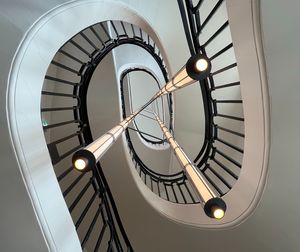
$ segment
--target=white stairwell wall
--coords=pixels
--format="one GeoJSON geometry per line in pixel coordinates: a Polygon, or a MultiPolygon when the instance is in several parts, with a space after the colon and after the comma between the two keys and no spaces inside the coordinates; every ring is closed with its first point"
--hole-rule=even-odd
{"type": "MultiPolygon", "coordinates": [[[[270,169],[267,186],[261,202],[253,214],[243,223],[237,227],[229,230],[210,231],[188,227],[171,221],[163,217],[150,207],[141,195],[136,192],[133,179],[122,180],[122,173],[126,168],[125,152],[121,155],[118,163],[106,163],[108,165],[120,168],[119,179],[116,183],[132,190],[133,194],[120,193],[116,198],[130,238],[136,251],[197,251],[202,250],[237,251],[298,251],[299,246],[298,231],[300,225],[298,215],[300,203],[297,197],[300,189],[298,181],[299,175],[299,142],[296,138],[300,124],[298,115],[299,99],[299,92],[297,69],[299,54],[298,46],[299,38],[299,20],[298,16],[299,2],[295,0],[288,3],[277,0],[273,1],[261,1],[260,6],[264,39],[264,50],[266,57],[270,94],[272,101],[271,120],[272,124],[270,169]],[[286,62],[283,68],[282,59],[286,62]]],[[[23,149],[24,153],[18,152],[16,157],[12,146],[16,144],[10,136],[10,125],[7,121],[7,79],[12,58],[23,35],[36,19],[48,10],[55,6],[59,2],[13,1],[1,2],[1,44],[0,48],[1,56],[0,76],[1,80],[1,111],[0,115],[1,129],[1,200],[1,246],[9,251],[43,251],[50,250],[68,251],[64,244],[76,246],[76,234],[70,238],[71,244],[66,241],[65,232],[54,232],[53,242],[43,238],[38,219],[33,210],[36,202],[30,200],[30,194],[26,190],[20,168],[26,164],[19,162],[21,157],[27,158],[27,165],[33,160],[27,157],[32,154],[47,157],[46,143],[42,142],[42,131],[39,118],[39,108],[33,108],[32,114],[36,123],[25,128],[35,130],[34,135],[29,135],[31,142],[37,135],[40,140],[33,150],[23,149]],[[35,152],[39,146],[43,146],[43,155],[35,152]]],[[[175,10],[177,4],[169,1],[151,1],[148,6],[143,4],[139,1],[124,1],[138,10],[143,16],[152,21],[153,27],[162,30],[159,18],[151,19],[151,14],[154,9],[160,18],[172,24],[171,12],[163,12],[165,6],[169,5],[175,10]],[[170,15],[171,19],[166,16],[170,15]]],[[[173,72],[183,63],[175,60],[177,56],[182,59],[187,55],[179,51],[180,56],[169,53],[173,72]]],[[[47,64],[51,58],[50,54],[47,58],[44,54],[39,60],[45,68],[38,81],[40,86],[47,65],[43,60],[47,59],[47,64]]],[[[243,1],[230,0],[231,6],[236,7],[258,1],[243,1]]],[[[22,98],[33,98],[35,106],[39,107],[38,99],[31,94],[23,93],[22,98]]],[[[22,117],[18,122],[18,128],[24,125],[31,118],[25,113],[26,117],[22,117]]],[[[173,39],[177,37],[170,31],[166,31],[166,37],[173,39]]],[[[52,56],[59,47],[51,45],[47,49],[53,49],[52,56]]],[[[47,168],[51,168],[49,158],[46,158],[47,168]]],[[[48,197],[47,208],[53,206],[48,197]]],[[[119,151],[123,151],[121,145],[116,145],[119,151]]],[[[57,221],[69,221],[67,217],[57,221]]],[[[49,42],[49,32],[45,40],[49,42]]],[[[97,11],[104,10],[102,5],[97,11]]],[[[56,225],[53,230],[60,230],[56,225]]],[[[31,82],[27,87],[33,87],[31,82]]],[[[41,167],[39,162],[35,167],[41,167]]],[[[39,67],[32,67],[37,71],[39,67]]],[[[21,128],[20,134],[25,132],[21,128]]],[[[53,184],[57,191],[58,186],[53,184]]],[[[53,27],[58,28],[57,24],[53,27]]],[[[173,42],[170,47],[174,46],[173,42]]]]}
{"type": "Polygon", "coordinates": [[[4,236],[1,237],[1,246],[8,250],[19,251],[23,249],[30,251],[76,251],[81,250],[75,229],[63,199],[54,174],[42,130],[40,114],[40,92],[48,66],[54,55],[61,45],[72,36],[84,28],[94,23],[117,17],[133,22],[137,21],[136,14],[132,12],[128,13],[125,6],[105,1],[77,1],[64,5],[50,12],[33,25],[36,20],[50,9],[57,5],[54,4],[32,2],[1,2],[1,34],[6,34],[5,39],[1,41],[1,103],[1,155],[2,161],[1,178],[4,182],[0,184],[3,193],[10,187],[10,194],[1,193],[1,201],[5,207],[1,207],[2,224],[5,229],[4,236]],[[78,23],[78,17],[82,17],[82,22],[78,23]],[[9,76],[9,71],[12,63],[12,69],[9,76]],[[17,51],[20,42],[22,44],[17,51]]]}

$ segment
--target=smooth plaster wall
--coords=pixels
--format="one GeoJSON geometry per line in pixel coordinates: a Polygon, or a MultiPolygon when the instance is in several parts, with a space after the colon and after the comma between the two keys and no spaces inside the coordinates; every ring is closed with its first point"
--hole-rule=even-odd
{"type": "MultiPolygon", "coordinates": [[[[270,91],[272,99],[272,140],[269,179],[264,196],[254,215],[239,227],[234,229],[223,231],[203,231],[178,225],[160,216],[138,195],[136,199],[133,194],[123,201],[124,205],[120,209],[128,228],[129,234],[137,251],[199,251],[199,249],[208,250],[239,251],[298,251],[299,246],[298,231],[300,224],[297,215],[299,211],[299,203],[297,196],[300,188],[298,183],[299,143],[295,137],[300,126],[298,114],[299,98],[296,91],[300,88],[297,84],[297,67],[299,36],[299,19],[297,11],[300,7],[298,1],[292,0],[288,3],[277,0],[263,0],[262,5],[262,11],[265,47],[270,91]],[[291,65],[282,67],[282,58],[291,65]],[[141,203],[138,207],[136,201],[140,199],[141,203]],[[137,234],[142,230],[141,237],[137,234]],[[131,204],[135,208],[128,208],[131,204]]],[[[18,232],[13,234],[19,239],[12,249],[17,249],[21,246],[28,246],[29,251],[43,251],[44,245],[33,248],[34,244],[29,244],[33,237],[24,237],[22,232],[28,230],[28,226],[38,230],[30,220],[35,220],[29,210],[26,219],[22,217],[18,221],[11,219],[14,215],[6,219],[10,231],[13,223],[18,224],[18,232]],[[26,221],[21,229],[20,222],[26,221]]],[[[10,140],[7,134],[2,134],[7,131],[6,122],[3,118],[5,105],[1,106],[1,127],[4,126],[1,132],[1,147],[3,151],[3,163],[11,168],[9,176],[15,171],[12,164],[15,160],[14,155],[10,154],[10,140]]],[[[9,198],[2,194],[0,199],[9,205],[14,204],[17,211],[21,202],[28,202],[27,196],[22,194],[24,189],[17,186],[19,181],[10,181],[6,184],[2,184],[2,191],[12,185],[19,190],[17,195],[10,194],[9,198]],[[16,206],[13,201],[18,202],[16,206]]],[[[17,44],[11,42],[21,38],[23,32],[13,32],[15,28],[4,30],[7,35],[5,39],[7,47],[1,52],[1,56],[9,63],[17,44]]],[[[6,82],[5,76],[8,70],[8,64],[1,64],[1,82],[6,82]]],[[[4,101],[5,88],[1,84],[1,101],[4,101]]],[[[17,26],[25,28],[27,23],[22,20],[17,26]]],[[[22,208],[23,213],[28,210],[31,206],[22,208]]],[[[127,182],[120,180],[120,184],[126,186],[127,182]]],[[[4,240],[6,247],[11,245],[8,241],[4,240]]],[[[131,2],[141,8],[138,2],[131,2]]],[[[133,181],[129,181],[128,186],[132,185],[133,181]]],[[[8,23],[6,17],[3,22],[8,23]]],[[[125,196],[121,194],[117,198],[125,196]]]]}
{"type": "Polygon", "coordinates": [[[6,100],[7,84],[9,70],[14,54],[26,30],[31,26],[33,22],[49,9],[57,5],[58,1],[46,1],[40,2],[28,0],[29,1],[9,1],[0,1],[0,28],[1,40],[0,53],[1,57],[0,72],[0,114],[1,136],[0,152],[1,154],[1,164],[0,168],[1,176],[0,191],[1,191],[0,198],[1,205],[0,210],[1,233],[0,240],[1,248],[7,251],[48,251],[48,248],[35,215],[27,189],[23,182],[19,167],[19,163],[15,155],[15,151],[12,145],[6,117],[6,100]]]}
{"type": "MultiPolygon", "coordinates": [[[[130,178],[119,182],[123,186],[130,189],[130,193],[125,196],[120,191],[116,194],[116,198],[119,203],[119,208],[129,235],[137,251],[230,251],[237,252],[244,251],[275,252],[288,251],[295,252],[299,250],[300,245],[298,237],[298,232],[300,225],[298,215],[300,204],[297,195],[300,190],[298,181],[299,173],[298,165],[300,161],[298,155],[300,147],[296,137],[300,124],[297,110],[299,106],[297,67],[299,55],[298,45],[299,41],[299,16],[297,11],[300,7],[298,1],[290,1],[288,5],[284,2],[279,1],[261,1],[261,13],[264,43],[264,49],[266,60],[269,89],[271,100],[271,139],[270,168],[267,185],[261,201],[257,208],[250,217],[237,227],[220,231],[213,230],[209,231],[183,226],[166,219],[151,209],[146,201],[136,194],[130,178]],[[285,60],[286,64],[282,65],[282,60],[285,60]],[[141,202],[137,207],[136,201],[141,202]]],[[[230,2],[234,5],[235,1],[230,2]]]]}
{"type": "MultiPolygon", "coordinates": [[[[9,188],[13,188],[9,194],[1,194],[1,199],[5,207],[1,208],[3,220],[2,225],[6,230],[1,244],[3,248],[15,250],[43,251],[48,249],[32,207],[30,198],[26,191],[20,170],[19,164],[15,158],[14,151],[11,145],[10,133],[8,128],[6,114],[6,96],[7,80],[9,68],[16,50],[25,33],[37,19],[49,10],[65,1],[44,1],[40,2],[32,1],[1,1],[1,34],[5,34],[1,40],[1,100],[2,104],[1,109],[1,136],[3,135],[1,142],[1,155],[3,167],[8,167],[1,171],[5,180],[1,185],[3,193],[9,188]],[[19,242],[12,242],[9,237],[13,237],[19,242]],[[28,229],[32,230],[29,234],[28,229]],[[12,208],[14,211],[12,215],[12,208]]],[[[70,234],[62,240],[62,236],[57,233],[54,235],[63,245],[66,240],[76,237],[70,234]]],[[[46,159],[49,164],[49,157],[43,157],[43,160],[36,160],[35,166],[40,161],[45,162],[46,159]]],[[[23,118],[30,123],[31,113],[23,118]]],[[[53,229],[60,228],[53,223],[50,223],[53,229]]],[[[46,148],[43,144],[42,153],[46,152],[46,148]]],[[[36,140],[40,143],[41,140],[33,137],[32,140],[36,140]]],[[[58,223],[62,216],[56,216],[58,223]]],[[[38,155],[39,150],[30,154],[38,155]]],[[[52,211],[49,206],[47,214],[52,211]]],[[[34,63],[33,57],[32,60],[28,66],[34,63]]],[[[40,124],[38,130],[40,135],[41,128],[40,124]]],[[[41,57],[37,59],[43,61],[44,57],[41,57]]],[[[22,135],[21,137],[29,137],[29,135],[22,135]]],[[[74,239],[73,247],[77,244],[74,239]]],[[[52,49],[53,43],[48,47],[52,49]]],[[[34,114],[35,121],[37,119],[36,114],[34,114]]],[[[50,54],[47,51],[44,56],[50,54]]],[[[58,35],[67,36],[64,34],[56,34],[58,35]]],[[[33,100],[36,102],[37,95],[33,100]]],[[[41,178],[38,183],[42,184],[41,178]]],[[[35,54],[41,51],[36,50],[35,54]]],[[[135,21],[135,16],[131,18],[135,21]]],[[[44,40],[46,45],[48,40],[44,40]]],[[[43,198],[43,203],[47,199],[43,198]]],[[[60,224],[65,223],[62,220],[60,224]]],[[[48,236],[49,240],[53,239],[48,236]]],[[[42,65],[44,66],[46,59],[42,65]]],[[[25,110],[24,106],[21,110],[25,110]]]]}
{"type": "Polygon", "coordinates": [[[300,204],[298,194],[300,190],[298,179],[300,175],[298,165],[300,161],[298,153],[300,148],[298,137],[298,131],[300,125],[298,108],[300,104],[297,68],[299,56],[299,18],[298,11],[300,3],[295,0],[286,2],[265,0],[261,2],[261,14],[268,79],[271,102],[271,140],[270,169],[266,189],[260,204],[250,218],[236,228],[222,231],[205,231],[177,225],[157,216],[142,203],[138,210],[132,209],[130,216],[135,216],[134,227],[130,227],[131,236],[136,245],[137,251],[231,251],[236,252],[245,251],[274,252],[289,251],[293,252],[300,251],[299,235],[300,220],[297,216],[300,209],[300,204]],[[143,229],[143,237],[140,241],[136,238],[134,230],[138,230],[146,225],[149,229],[143,229]],[[152,232],[150,227],[160,230],[159,234],[152,232]],[[146,249],[144,244],[150,244],[146,249]]]}

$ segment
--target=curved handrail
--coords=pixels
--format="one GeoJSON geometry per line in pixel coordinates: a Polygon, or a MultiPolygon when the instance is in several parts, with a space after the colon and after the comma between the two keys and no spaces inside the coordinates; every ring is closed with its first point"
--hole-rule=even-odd
{"type": "MultiPolygon", "coordinates": [[[[134,150],[134,148],[129,138],[127,138],[129,146],[132,152],[132,158],[134,159],[135,163],[140,169],[140,176],[144,175],[144,183],[149,186],[154,193],[165,199],[173,202],[185,204],[192,203],[197,203],[199,202],[192,189],[183,172],[179,172],[178,174],[171,175],[167,175],[156,173],[147,167],[138,156],[134,150]],[[157,190],[154,190],[153,186],[153,182],[157,184],[157,190]],[[149,184],[147,184],[146,176],[149,176],[150,180],[149,184]],[[160,183],[164,185],[160,188],[160,183]],[[167,192],[170,187],[170,193],[167,192]]],[[[82,72],[81,83],[85,83],[85,85],[81,85],[78,92],[81,99],[81,105],[77,111],[78,117],[86,125],[83,129],[83,134],[85,141],[89,143],[93,141],[89,126],[88,128],[89,123],[86,98],[87,94],[88,84],[96,67],[107,54],[113,49],[122,44],[133,44],[141,47],[151,54],[151,56],[155,59],[161,70],[166,81],[168,78],[167,73],[162,58],[159,57],[160,53],[156,54],[155,51],[155,43],[153,47],[148,43],[149,48],[144,48],[145,44],[141,41],[143,36],[137,38],[136,34],[134,39],[120,37],[115,41],[118,43],[114,43],[109,39],[109,46],[98,54],[96,53],[91,63],[80,69],[82,72]]],[[[172,96],[169,96],[170,105],[169,103],[170,117],[170,130],[172,130],[172,96]]],[[[155,141],[148,140],[154,145],[155,141]]],[[[124,108],[124,99],[123,101],[123,110],[124,108]]],[[[141,29],[139,33],[142,33],[141,29]]],[[[119,34],[116,31],[115,34],[119,34]]],[[[129,134],[125,136],[129,137],[129,134]]]]}
{"type": "MultiPolygon", "coordinates": [[[[126,129],[125,134],[127,141],[127,145],[130,151],[131,156],[137,170],[141,178],[151,191],[155,193],[162,198],[175,203],[185,204],[189,204],[200,203],[197,197],[194,193],[192,187],[186,177],[183,171],[178,172],[173,174],[162,174],[149,169],[145,163],[141,159],[135,150],[134,146],[131,140],[130,134],[128,129],[126,129]]],[[[124,92],[124,77],[133,70],[132,69],[128,69],[121,74],[120,79],[120,86],[123,118],[126,118],[128,116],[126,112],[124,92]]],[[[172,109],[172,103],[169,104],[169,109],[172,109]]]]}
{"type": "MultiPolygon", "coordinates": [[[[228,88],[240,86],[239,80],[225,84],[216,84],[215,76],[219,74],[223,74],[237,67],[236,61],[211,73],[208,79],[200,82],[204,108],[205,122],[205,138],[202,146],[194,161],[207,179],[221,197],[228,192],[238,178],[241,166],[243,151],[244,133],[232,129],[227,125],[231,125],[225,122],[215,123],[220,117],[235,122],[243,124],[238,129],[244,128],[244,118],[238,115],[232,114],[224,114],[219,112],[222,104],[242,104],[242,100],[230,99],[223,98],[219,99],[213,98],[215,91],[220,90],[227,90],[228,88]],[[230,134],[231,142],[219,136],[225,133],[230,134]],[[237,152],[233,155],[240,155],[237,161],[232,155],[232,151],[237,152]],[[230,149],[225,149],[218,144],[221,144],[230,149]],[[239,144],[232,143],[237,141],[239,144]]],[[[212,62],[230,50],[234,50],[232,41],[223,48],[219,49],[214,49],[213,52],[207,53],[207,48],[220,36],[229,28],[229,21],[227,20],[220,26],[216,30],[206,29],[212,21],[222,4],[225,4],[225,0],[219,0],[208,12],[205,18],[203,18],[204,6],[207,1],[200,0],[195,6],[192,0],[178,0],[179,7],[187,40],[191,55],[201,53],[207,56],[212,62]],[[201,37],[208,37],[203,43],[201,37]]]]}
{"type": "MultiPolygon", "coordinates": [[[[160,84],[156,77],[155,77],[153,73],[152,73],[146,69],[141,68],[137,67],[138,68],[132,68],[128,69],[122,73],[120,77],[121,81],[121,86],[122,87],[123,80],[126,75],[132,72],[139,71],[144,72],[150,75],[155,81],[158,87],[159,90],[160,88],[160,84]]],[[[156,145],[162,144],[166,142],[164,139],[156,141],[145,137],[145,132],[141,132],[134,118],[133,122],[135,126],[136,130],[142,139],[146,142],[151,144],[156,145]]],[[[172,96],[170,95],[167,96],[168,102],[168,111],[170,118],[170,130],[172,130],[173,122],[173,113],[172,100],[172,96]]],[[[123,104],[122,105],[124,111],[125,106],[123,96],[121,98],[123,104]]],[[[166,83],[168,79],[168,78],[165,74],[164,77],[166,83]]],[[[123,94],[123,89],[121,88],[121,94],[122,96],[123,94]]],[[[164,102],[162,98],[162,104],[164,104],[164,102]]],[[[123,117],[125,120],[124,116],[124,112],[123,113],[123,117]]],[[[162,73],[164,74],[163,70],[162,73]]],[[[160,68],[162,67],[161,65],[160,68]]]]}
{"type": "MultiPolygon", "coordinates": [[[[71,105],[62,107],[41,107],[42,116],[46,113],[67,112],[72,114],[72,120],[62,121],[48,125],[46,123],[43,128],[47,132],[61,127],[72,126],[73,128],[69,135],[64,132],[64,137],[48,143],[49,152],[55,169],[60,166],[77,150],[93,141],[87,111],[87,91],[90,80],[96,68],[109,52],[120,45],[127,44],[133,44],[144,49],[153,56],[153,58],[163,66],[161,70],[167,76],[166,69],[157,46],[148,35],[144,39],[134,33],[138,31],[141,36],[145,33],[140,28],[120,21],[108,21],[114,35],[110,34],[105,22],[93,25],[85,29],[74,36],[59,49],[58,54],[73,62],[68,64],[58,61],[56,55],[52,61],[45,80],[59,85],[70,86],[69,90],[65,92],[54,92],[43,89],[42,96],[67,98],[72,100],[71,105]],[[63,153],[60,153],[59,146],[70,140],[78,138],[79,144],[63,153]],[[51,76],[51,68],[54,68],[64,71],[68,77],[63,79],[56,76],[51,76]],[[131,27],[133,35],[131,38],[126,32],[126,28],[131,27]],[[78,51],[74,54],[68,51],[69,46],[78,51]],[[124,34],[118,32],[117,25],[123,30],[124,34]],[[73,125],[80,128],[75,133],[73,125]],[[102,29],[102,38],[98,29],[102,29]]],[[[100,204],[92,222],[88,228],[84,236],[80,237],[82,247],[85,247],[90,239],[91,232],[95,229],[95,223],[99,221],[99,216],[102,216],[102,230],[94,248],[99,247],[103,236],[103,232],[110,231],[111,237],[111,241],[119,252],[125,249],[122,244],[125,243],[127,251],[132,251],[132,248],[124,229],[107,182],[101,168],[99,163],[97,169],[91,173],[73,175],[73,181],[66,187],[63,182],[72,172],[72,166],[57,175],[59,181],[63,191],[63,195],[69,203],[69,210],[71,215],[83,198],[88,196],[88,192],[93,188],[94,192],[91,196],[86,206],[75,223],[76,229],[80,228],[85,219],[87,212],[92,211],[93,206],[100,200],[100,204]],[[73,191],[80,190],[73,199],[69,198],[73,191]],[[82,182],[84,186],[80,189],[82,182]]]]}
{"type": "MultiPolygon", "coordinates": [[[[132,44],[142,48],[152,55],[154,59],[159,65],[164,76],[167,80],[167,73],[165,65],[158,47],[147,34],[138,27],[119,21],[110,21],[91,25],[74,36],[61,47],[53,59],[45,77],[45,83],[42,92],[42,97],[65,99],[65,103],[71,104],[67,106],[57,107],[50,106],[44,107],[42,98],[42,117],[46,118],[47,113],[66,113],[66,119],[55,123],[47,124],[46,119],[43,123],[43,127],[46,135],[54,130],[70,127],[69,131],[61,131],[63,136],[58,139],[47,144],[52,162],[57,173],[57,177],[68,205],[71,216],[81,201],[88,197],[88,202],[78,218],[74,222],[76,229],[81,228],[82,224],[86,219],[87,213],[96,208],[93,221],[89,225],[85,235],[80,237],[82,247],[91,246],[99,247],[102,240],[103,234],[109,230],[111,234],[111,240],[119,252],[125,249],[122,244],[125,244],[128,251],[132,251],[131,245],[123,227],[119,216],[111,193],[100,164],[96,170],[91,173],[74,174],[72,166],[59,172],[65,164],[63,163],[77,150],[87,145],[93,141],[87,111],[87,92],[89,83],[96,68],[109,52],[120,45],[127,44],[132,44]],[[102,229],[96,244],[89,244],[92,242],[90,237],[100,217],[102,218],[102,229]],[[70,141],[76,141],[78,144],[62,152],[59,147],[70,141]],[[49,83],[56,86],[64,91],[59,92],[47,89],[49,83]],[[57,75],[58,69],[64,73],[62,78],[57,75]],[[112,32],[111,34],[105,24],[111,25],[112,32]],[[129,35],[128,27],[132,29],[132,36],[129,35]],[[71,183],[64,182],[71,176],[71,183]],[[58,59],[58,55],[63,58],[64,62],[58,59]],[[53,69],[56,69],[55,74],[53,74],[53,69]],[[71,46],[73,51],[69,51],[71,46]]],[[[144,170],[157,181],[159,181],[159,176],[144,166],[144,170]]],[[[176,182],[183,178],[182,173],[176,182]]],[[[170,115],[171,124],[172,126],[172,113],[170,115]]],[[[170,104],[172,105],[171,95],[170,98],[170,104]]]]}

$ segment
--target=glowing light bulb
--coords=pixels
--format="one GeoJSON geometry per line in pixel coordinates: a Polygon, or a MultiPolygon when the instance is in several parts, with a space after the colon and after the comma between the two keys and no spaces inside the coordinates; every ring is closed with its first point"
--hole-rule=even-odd
{"type": "Polygon", "coordinates": [[[87,165],[85,161],[82,159],[77,159],[74,163],[74,165],[76,169],[81,170],[85,169],[87,165]]]}
{"type": "Polygon", "coordinates": [[[205,71],[207,69],[208,65],[208,64],[207,60],[203,59],[199,59],[196,63],[196,69],[199,71],[205,71]]]}
{"type": "Polygon", "coordinates": [[[223,218],[225,214],[224,210],[220,209],[221,208],[216,208],[213,212],[213,214],[214,218],[218,219],[222,219],[223,218]]]}

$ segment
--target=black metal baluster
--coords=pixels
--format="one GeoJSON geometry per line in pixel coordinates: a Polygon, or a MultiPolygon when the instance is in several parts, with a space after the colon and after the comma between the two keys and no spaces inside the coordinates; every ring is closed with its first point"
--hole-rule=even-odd
{"type": "Polygon", "coordinates": [[[229,26],[229,24],[228,20],[212,35],[203,45],[203,47],[207,47],[222,31],[227,27],[229,26]]]}
{"type": "Polygon", "coordinates": [[[216,153],[220,154],[222,156],[226,159],[234,164],[238,167],[241,168],[242,166],[240,163],[235,160],[224,153],[216,148],[216,153]]]}
{"type": "Polygon", "coordinates": [[[216,140],[222,143],[235,150],[241,153],[243,153],[243,150],[240,148],[222,139],[218,138],[216,138],[216,140]]]}
{"type": "Polygon", "coordinates": [[[216,86],[215,85],[215,89],[220,89],[229,87],[241,85],[240,84],[239,80],[238,82],[234,82],[227,84],[216,86]]]}
{"type": "Polygon", "coordinates": [[[188,182],[186,181],[185,180],[184,185],[193,203],[197,203],[196,202],[191,192],[186,183],[188,182]]]}
{"type": "Polygon", "coordinates": [[[124,32],[124,35],[128,37],[128,35],[126,29],[124,25],[124,22],[122,21],[120,21],[122,28],[124,32]]]}
{"type": "Polygon", "coordinates": [[[203,22],[199,30],[198,31],[197,35],[199,36],[199,35],[204,28],[211,19],[216,12],[223,2],[223,0],[219,0],[212,10],[207,17],[203,22]]]}
{"type": "Polygon", "coordinates": [[[97,195],[97,192],[94,192],[94,193],[86,205],[77,221],[76,220],[75,226],[77,230],[79,227],[86,215],[94,201],[97,195]]]}
{"type": "Polygon", "coordinates": [[[104,32],[108,38],[108,42],[109,40],[110,42],[111,38],[107,30],[104,26],[103,23],[100,23],[100,25],[104,32]]]}
{"type": "Polygon", "coordinates": [[[111,24],[115,33],[117,38],[119,38],[119,34],[115,26],[113,21],[110,21],[111,24]]]}
{"type": "Polygon", "coordinates": [[[63,196],[66,197],[69,193],[78,183],[83,177],[85,174],[83,173],[81,173],[70,185],[64,192],[63,190],[63,196]]]}
{"type": "Polygon", "coordinates": [[[218,57],[233,47],[233,44],[231,43],[229,44],[219,51],[217,52],[212,56],[210,58],[211,61],[218,57]]]}
{"type": "Polygon", "coordinates": [[[94,28],[95,27],[90,27],[91,30],[98,40],[99,40],[103,47],[105,47],[105,43],[104,42],[94,28]]]}
{"type": "Polygon", "coordinates": [[[79,71],[76,70],[69,67],[65,65],[60,63],[53,60],[52,59],[51,64],[52,64],[56,66],[66,70],[70,72],[77,74],[75,75],[80,75],[79,71]]]}
{"type": "Polygon", "coordinates": [[[83,33],[85,32],[80,32],[79,34],[95,49],[96,50],[100,49],[83,33]]]}
{"type": "Polygon", "coordinates": [[[59,182],[71,172],[74,168],[75,167],[71,166],[58,176],[57,175],[57,179],[59,182]]]}
{"type": "Polygon", "coordinates": [[[228,70],[233,68],[237,66],[237,63],[232,63],[234,64],[231,64],[227,66],[212,73],[210,74],[213,76],[221,73],[228,70]]]}
{"type": "Polygon", "coordinates": [[[45,78],[47,80],[49,80],[61,83],[70,85],[75,86],[79,85],[77,84],[79,83],[76,83],[69,81],[54,77],[53,77],[46,75],[45,78]]]}
{"type": "Polygon", "coordinates": [[[86,243],[88,240],[92,231],[93,231],[95,225],[100,213],[100,207],[99,207],[93,218],[93,219],[84,237],[81,243],[82,248],[84,248],[86,244],[86,243]]]}
{"type": "Polygon", "coordinates": [[[49,125],[45,126],[43,126],[44,130],[47,129],[58,127],[73,123],[79,123],[79,121],[77,120],[70,120],[68,121],[67,121],[59,123],[49,125]]]}
{"type": "Polygon", "coordinates": [[[89,57],[91,57],[91,54],[76,42],[75,41],[71,39],[72,40],[68,41],[81,51],[89,57]]]}

